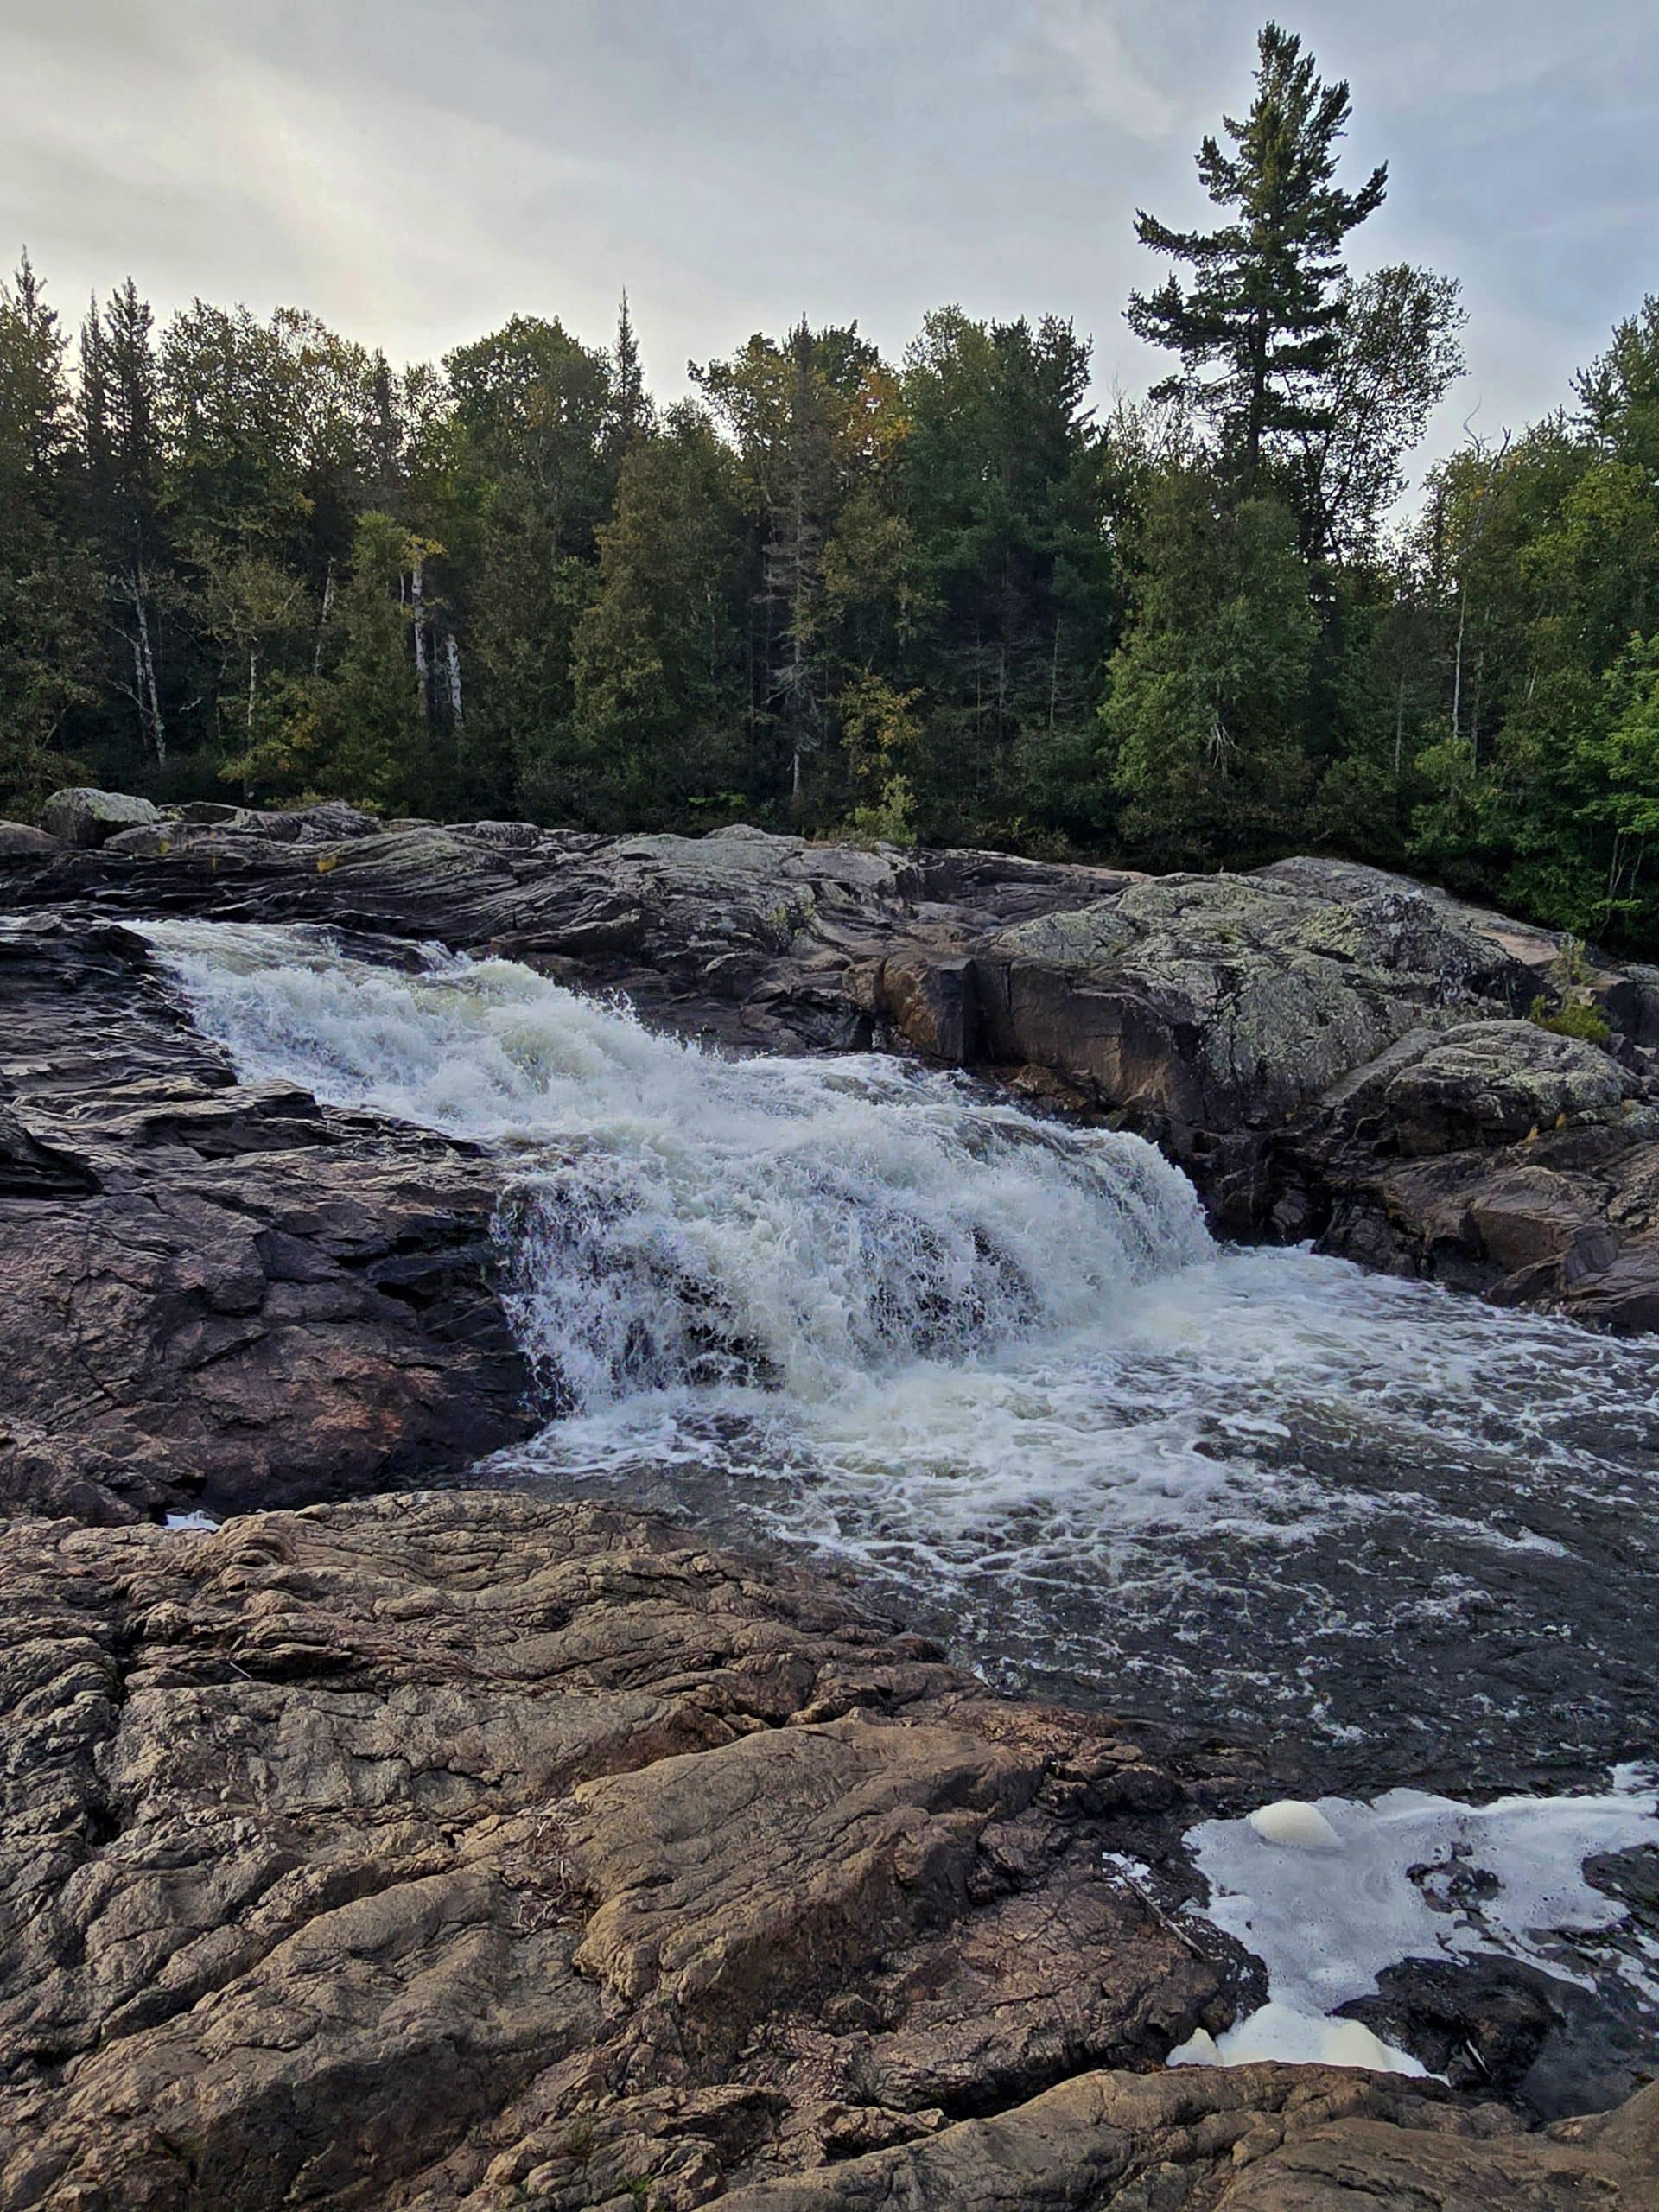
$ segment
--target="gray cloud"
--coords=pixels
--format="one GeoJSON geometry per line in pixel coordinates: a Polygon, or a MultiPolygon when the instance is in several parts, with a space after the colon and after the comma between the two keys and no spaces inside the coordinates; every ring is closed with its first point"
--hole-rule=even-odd
{"type": "MultiPolygon", "coordinates": [[[[194,296],[302,304],[402,357],[433,354],[518,310],[556,315],[591,340],[607,336],[619,289],[628,286],[658,387],[680,389],[685,365],[796,315],[851,317],[896,350],[928,307],[951,299],[985,315],[1057,309],[1096,335],[1101,385],[1140,388],[1154,365],[1121,321],[1127,289],[1154,274],[1130,234],[1136,203],[1179,221],[1202,214],[1190,154],[1222,107],[1244,105],[1259,0],[10,0],[0,25],[0,200],[67,313],[130,270],[163,313],[194,296]]],[[[1444,444],[1472,407],[1483,429],[1540,411],[1565,397],[1568,374],[1658,280],[1649,261],[1659,157],[1659,56],[1645,0],[1400,0],[1389,9],[1313,0],[1283,14],[1354,87],[1353,168],[1391,161],[1390,201],[1363,238],[1370,259],[1413,258],[1460,276],[1471,308],[1471,372],[1436,431],[1444,444]]]]}

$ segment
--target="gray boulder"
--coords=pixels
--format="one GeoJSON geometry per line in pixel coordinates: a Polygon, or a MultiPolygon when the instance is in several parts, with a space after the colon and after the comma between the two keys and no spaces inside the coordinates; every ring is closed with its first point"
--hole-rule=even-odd
{"type": "Polygon", "coordinates": [[[26,824],[8,821],[0,821],[0,861],[42,859],[60,849],[60,840],[43,830],[26,824]]]}
{"type": "Polygon", "coordinates": [[[1544,1131],[1607,1122],[1621,1116],[1642,1088],[1635,1077],[1592,1042],[1554,1034],[1526,1020],[1464,1023],[1444,1031],[1415,1031],[1332,1096],[1338,1122],[1354,1131],[1368,1131],[1401,1155],[1421,1157],[1467,1148],[1512,1143],[1544,1131]]]}
{"type": "MultiPolygon", "coordinates": [[[[514,849],[531,850],[538,843],[543,833],[536,824],[524,821],[485,819],[455,825],[458,830],[485,843],[514,849]]],[[[418,826],[411,823],[404,826],[418,826]]]]}
{"type": "Polygon", "coordinates": [[[1096,1105],[1139,1113],[1180,1141],[1171,1124],[1227,1133],[1282,1120],[1415,1028],[1479,1013],[1501,1016],[1533,988],[1528,973],[1440,901],[1412,886],[1368,873],[1340,903],[1285,878],[1180,875],[1131,883],[1114,899],[1028,920],[991,937],[975,954],[982,1052],[995,1060],[1049,1068],[1096,1105]]]}
{"type": "Polygon", "coordinates": [[[73,846],[92,849],[103,846],[116,834],[132,828],[155,824],[162,819],[158,810],[150,801],[130,794],[113,793],[90,787],[67,787],[54,793],[41,808],[41,828],[47,835],[73,846]]]}

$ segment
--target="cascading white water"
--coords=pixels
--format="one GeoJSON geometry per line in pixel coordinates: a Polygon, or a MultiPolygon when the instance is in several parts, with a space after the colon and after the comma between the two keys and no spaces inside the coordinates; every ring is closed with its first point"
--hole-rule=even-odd
{"type": "MultiPolygon", "coordinates": [[[[599,1481],[632,1501],[687,1513],[710,1535],[806,1544],[851,1563],[991,1674],[1185,1725],[1269,1738],[1282,1770],[1338,1786],[1437,1780],[1494,1787],[1593,1777],[1659,1740],[1649,1656],[1658,1560],[1659,1387],[1650,1351],[1299,1252],[1224,1252],[1210,1240],[1186,1180],[1140,1140],[1046,1123],[961,1081],[880,1058],[731,1062],[646,1033],[624,1008],[583,999],[514,964],[430,953],[400,967],[353,957],[321,931],[159,922],[148,933],[203,1029],[224,1041],[244,1076],[297,1081],[327,1103],[378,1111],[498,1148],[505,1187],[498,1223],[511,1315],[558,1417],[486,1472],[563,1491],[599,1481]]],[[[1650,1963],[1636,1933],[1610,1969],[1645,2003],[1650,1963]]],[[[1557,1823],[1566,1879],[1579,1859],[1570,1821],[1557,1823]]]]}
{"type": "Polygon", "coordinates": [[[889,1059],[728,1061],[644,1031],[626,1010],[586,1000],[517,964],[435,956],[412,975],[340,958],[323,936],[256,926],[161,924],[151,933],[205,1028],[226,1040],[245,1071],[301,1081],[327,1103],[374,1109],[462,1137],[512,1143],[519,1157],[502,1223],[517,1330],[560,1408],[589,1411],[629,1394],[688,1383],[762,1382],[806,1402],[923,1356],[956,1361],[1019,1339],[1061,1337],[1099,1322],[1137,1283],[1200,1258],[1211,1248],[1190,1184],[1152,1147],[1129,1135],[1065,1130],[889,1059]]]}

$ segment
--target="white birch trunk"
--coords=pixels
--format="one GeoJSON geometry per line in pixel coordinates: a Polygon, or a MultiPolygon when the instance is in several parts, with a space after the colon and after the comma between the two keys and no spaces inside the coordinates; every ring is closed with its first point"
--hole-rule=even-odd
{"type": "Polygon", "coordinates": [[[463,720],[461,659],[457,639],[452,631],[444,634],[443,663],[451,724],[458,728],[463,720]]]}
{"type": "Polygon", "coordinates": [[[327,628],[331,613],[334,587],[334,563],[331,559],[327,569],[315,644],[312,669],[313,677],[320,677],[322,672],[327,628]]]}
{"type": "Polygon", "coordinates": [[[431,708],[431,676],[429,651],[424,616],[423,581],[423,564],[416,560],[411,573],[410,589],[418,702],[423,720],[429,721],[431,708]]]}
{"type": "Polygon", "coordinates": [[[135,569],[128,577],[134,612],[136,629],[135,653],[141,728],[147,750],[157,768],[166,765],[166,732],[160,701],[147,601],[148,579],[142,569],[135,569]]]}

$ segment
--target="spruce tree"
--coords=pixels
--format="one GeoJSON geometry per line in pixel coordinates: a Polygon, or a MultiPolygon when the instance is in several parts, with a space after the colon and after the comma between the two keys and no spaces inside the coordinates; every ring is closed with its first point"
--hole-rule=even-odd
{"type": "Polygon", "coordinates": [[[743,781],[748,685],[744,630],[754,583],[741,463],[700,410],[688,404],[671,409],[658,430],[639,438],[623,462],[613,515],[600,531],[599,588],[578,625],[574,643],[575,717],[580,819],[603,828],[672,825],[718,808],[743,781]]]}
{"type": "Polygon", "coordinates": [[[605,432],[606,448],[611,457],[619,461],[652,426],[653,407],[645,386],[641,354],[632,317],[626,290],[620,298],[616,339],[611,359],[611,397],[605,432]]]}
{"type": "Polygon", "coordinates": [[[1142,245],[1193,271],[1190,288],[1173,272],[1157,291],[1132,295],[1127,317],[1136,334],[1180,355],[1185,371],[1160,388],[1160,397],[1192,390],[1218,418],[1225,445],[1239,463],[1247,494],[1256,486],[1264,452],[1278,435],[1317,429],[1329,413],[1321,383],[1336,357],[1343,315],[1343,241],[1382,202],[1387,165],[1376,168],[1357,194],[1334,183],[1338,143],[1351,111],[1347,83],[1324,84],[1298,38],[1270,22],[1259,35],[1255,97],[1245,120],[1223,119],[1232,152],[1206,136],[1196,159],[1200,180],[1215,206],[1236,211],[1235,218],[1212,232],[1179,232],[1138,210],[1135,232],[1142,245]]]}

